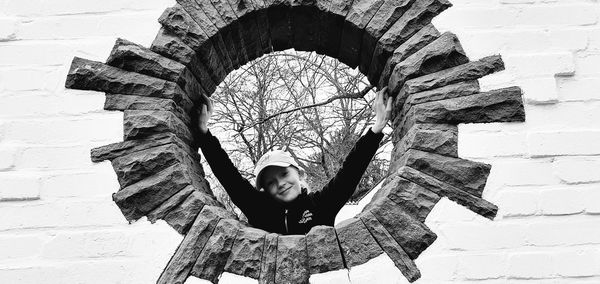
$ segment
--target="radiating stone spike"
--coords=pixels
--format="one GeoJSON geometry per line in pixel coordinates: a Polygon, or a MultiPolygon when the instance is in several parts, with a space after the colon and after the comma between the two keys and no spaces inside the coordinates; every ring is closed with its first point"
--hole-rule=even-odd
{"type": "Polygon", "coordinates": [[[371,259],[381,255],[383,252],[375,240],[361,221],[356,218],[351,218],[336,225],[335,227],[342,252],[348,268],[354,267],[365,263],[371,259]]]}
{"type": "Polygon", "coordinates": [[[124,113],[124,140],[130,140],[139,139],[165,132],[170,132],[176,135],[185,142],[192,145],[194,140],[193,135],[187,126],[171,112],[156,110],[126,110],[124,113]]]}
{"type": "Polygon", "coordinates": [[[340,42],[339,54],[335,57],[340,61],[352,68],[354,68],[358,66],[360,62],[360,51],[364,30],[379,9],[383,4],[385,0],[354,0],[345,20],[340,42]]]}
{"type": "Polygon", "coordinates": [[[306,234],[306,238],[309,261],[309,270],[311,274],[316,274],[331,271],[339,270],[344,268],[344,264],[341,251],[337,239],[335,229],[329,226],[315,226],[306,234]]]}
{"type": "Polygon", "coordinates": [[[255,279],[259,279],[265,239],[265,238],[268,233],[262,230],[249,227],[243,227],[238,233],[232,247],[232,252],[225,265],[225,271],[235,274],[248,277],[255,279]]]}
{"type": "Polygon", "coordinates": [[[308,259],[305,236],[303,235],[279,235],[277,243],[277,253],[275,277],[275,283],[285,283],[292,282],[302,284],[308,284],[309,276],[310,276],[308,268],[308,259]]]}
{"type": "Polygon", "coordinates": [[[203,279],[207,280],[213,283],[218,283],[219,276],[223,273],[226,262],[230,255],[233,243],[239,231],[244,226],[239,221],[231,219],[220,219],[213,232],[196,261],[191,271],[191,275],[203,279]]]}

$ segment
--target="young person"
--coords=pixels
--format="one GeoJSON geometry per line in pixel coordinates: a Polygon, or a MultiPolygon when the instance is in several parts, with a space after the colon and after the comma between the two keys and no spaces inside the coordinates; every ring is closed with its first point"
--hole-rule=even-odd
{"type": "Polygon", "coordinates": [[[199,112],[200,148],[215,175],[229,195],[233,203],[241,209],[253,227],[280,234],[306,234],[313,227],[319,225],[333,226],[336,215],[353,194],[363,174],[377,150],[384,135],[382,131],[390,117],[392,98],[384,104],[384,98],[387,87],[378,92],[372,108],[376,111],[376,121],[372,126],[356,143],[344,161],[341,168],[322,190],[308,193],[304,184],[306,176],[289,153],[279,150],[271,151],[263,155],[255,166],[256,182],[254,186],[241,175],[221,146],[217,138],[209,132],[207,125],[213,110],[209,97],[204,96],[206,103],[199,112]]]}

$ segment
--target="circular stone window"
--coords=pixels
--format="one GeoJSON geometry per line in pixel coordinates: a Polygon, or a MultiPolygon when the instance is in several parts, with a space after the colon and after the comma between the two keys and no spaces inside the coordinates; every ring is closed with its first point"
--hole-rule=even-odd
{"type": "Polygon", "coordinates": [[[105,109],[124,111],[124,141],[93,149],[91,153],[93,162],[110,160],[117,175],[121,189],[112,196],[127,220],[133,221],[145,216],[152,222],[162,219],[185,237],[156,283],[183,283],[190,275],[215,282],[224,271],[257,279],[262,283],[307,283],[310,275],[360,265],[383,253],[387,254],[410,282],[419,279],[420,273],[413,260],[436,240],[436,235],[423,222],[440,198],[446,197],[489,219],[495,218],[498,207],[481,198],[491,165],[462,159],[457,154],[458,124],[525,121],[521,88],[512,87],[481,93],[477,79],[505,68],[499,55],[472,61],[466,56],[456,36],[450,32],[440,34],[431,23],[431,19],[452,5],[446,0],[308,0],[177,0],[177,4],[165,10],[159,20],[162,26],[151,46],[147,48],[119,38],[105,64],[75,57],[65,84],[69,88],[106,92],[105,109]],[[303,51],[312,51],[332,57],[353,68],[358,67],[379,90],[387,85],[394,100],[392,120],[394,149],[391,156],[390,176],[361,213],[334,227],[318,226],[305,235],[282,236],[253,228],[225,209],[212,194],[199,160],[194,110],[201,105],[201,94],[211,95],[229,72],[267,53],[290,48],[303,51]]]}

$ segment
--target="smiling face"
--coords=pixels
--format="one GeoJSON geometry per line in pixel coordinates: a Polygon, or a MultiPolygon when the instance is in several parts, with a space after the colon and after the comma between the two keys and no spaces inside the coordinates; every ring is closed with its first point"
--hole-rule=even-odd
{"type": "Polygon", "coordinates": [[[261,183],[263,188],[275,199],[283,203],[288,203],[296,199],[300,195],[301,191],[300,175],[297,169],[292,166],[285,167],[273,166],[267,166],[260,174],[262,181],[261,183]]]}

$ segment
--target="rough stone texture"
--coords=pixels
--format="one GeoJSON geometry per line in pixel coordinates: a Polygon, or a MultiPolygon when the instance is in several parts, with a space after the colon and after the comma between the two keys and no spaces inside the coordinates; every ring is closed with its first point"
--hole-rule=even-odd
{"type": "Polygon", "coordinates": [[[437,237],[429,228],[416,217],[408,213],[400,206],[388,198],[381,198],[374,201],[370,208],[365,212],[370,211],[386,229],[396,241],[412,259],[416,259],[422,252],[434,242],[437,237]]]}
{"type": "Polygon", "coordinates": [[[291,19],[291,25],[293,40],[293,45],[295,50],[304,51],[314,51],[317,49],[319,38],[319,29],[321,24],[320,21],[323,17],[323,13],[327,12],[327,8],[321,6],[322,10],[316,4],[317,0],[291,0],[291,5],[292,7],[290,15],[291,19]]]}
{"type": "Polygon", "coordinates": [[[256,9],[254,2],[249,0],[228,0],[229,3],[238,20],[237,20],[245,46],[249,62],[263,55],[263,48],[261,42],[259,26],[258,27],[256,9]]]}
{"type": "Polygon", "coordinates": [[[121,188],[122,188],[139,181],[155,173],[160,171],[173,164],[184,162],[184,156],[188,154],[177,145],[172,143],[135,152],[113,159],[111,162],[120,184],[121,188]]]}
{"type": "Polygon", "coordinates": [[[353,69],[359,65],[361,43],[364,31],[365,28],[382,5],[385,0],[354,0],[345,20],[340,42],[340,47],[338,56],[336,58],[353,69]]]}
{"type": "Polygon", "coordinates": [[[415,263],[413,261],[406,253],[402,247],[397,243],[372,213],[368,212],[359,214],[361,220],[383,250],[393,261],[396,266],[403,274],[407,278],[409,282],[413,282],[420,278],[421,274],[415,263]]]}
{"type": "MultiPolygon", "coordinates": [[[[124,155],[138,151],[171,143],[176,143],[180,146],[184,145],[187,146],[183,141],[171,133],[162,133],[145,139],[120,142],[91,149],[91,158],[93,162],[100,162],[106,160],[111,160],[124,155]]],[[[198,160],[200,156],[196,153],[198,160]]]]}
{"type": "Polygon", "coordinates": [[[293,35],[291,21],[291,0],[264,0],[266,7],[268,7],[267,13],[270,26],[270,37],[274,52],[275,51],[282,51],[293,47],[293,35]]]}
{"type": "Polygon", "coordinates": [[[443,182],[431,176],[422,173],[410,167],[402,167],[397,172],[398,175],[419,185],[432,191],[441,196],[446,196],[451,200],[470,209],[472,211],[476,213],[492,220],[496,215],[498,208],[493,204],[481,198],[472,195],[451,185],[443,182]]]}
{"type": "Polygon", "coordinates": [[[356,218],[352,218],[339,223],[335,228],[340,246],[343,253],[345,262],[349,269],[350,268],[365,263],[371,259],[382,254],[383,252],[375,240],[361,221],[356,218]]]}
{"type": "MultiPolygon", "coordinates": [[[[489,56],[476,61],[471,62],[458,66],[437,72],[420,77],[412,79],[406,82],[400,92],[403,92],[407,94],[416,93],[453,84],[458,82],[475,80],[485,76],[499,71],[504,70],[504,64],[500,56],[489,56]]],[[[402,93],[398,95],[404,96],[402,93]]]]}
{"type": "Polygon", "coordinates": [[[381,89],[388,84],[389,78],[396,64],[397,64],[435,40],[440,36],[439,32],[432,24],[428,24],[399,46],[387,60],[383,68],[383,66],[379,59],[373,59],[371,62],[368,74],[368,78],[370,82],[377,82],[377,77],[379,77],[378,87],[381,89]]]}
{"type": "Polygon", "coordinates": [[[167,8],[159,18],[159,22],[162,26],[176,34],[186,44],[193,49],[205,65],[212,79],[217,85],[224,79],[227,74],[224,69],[220,58],[210,39],[202,29],[180,5],[177,4],[173,7],[167,8]]]}
{"type": "Polygon", "coordinates": [[[107,64],[121,69],[146,75],[177,83],[190,97],[195,102],[199,100],[201,94],[205,93],[205,91],[189,69],[184,65],[174,60],[162,56],[142,46],[126,40],[118,38],[107,60],[107,64]]]}
{"type": "Polygon", "coordinates": [[[242,29],[234,12],[227,0],[208,0],[213,6],[222,19],[226,26],[227,31],[231,36],[240,65],[243,65],[249,61],[250,56],[251,52],[246,49],[246,44],[244,41],[244,36],[242,33],[242,29]]]}
{"type": "MultiPolygon", "coordinates": [[[[456,35],[446,32],[437,39],[396,65],[389,79],[390,92],[394,94],[399,92],[399,90],[406,80],[440,71],[449,68],[464,64],[470,62],[464,51],[456,35]]],[[[397,97],[396,101],[403,105],[405,98],[397,97]]]]}
{"type": "Polygon", "coordinates": [[[389,29],[406,11],[412,4],[415,0],[385,0],[382,5],[365,28],[365,33],[364,31],[361,44],[360,61],[359,70],[364,74],[368,73],[374,51],[379,40],[389,29]]]}
{"type": "Polygon", "coordinates": [[[124,140],[131,140],[148,137],[148,136],[165,132],[170,132],[176,135],[188,144],[191,144],[193,140],[193,136],[187,126],[173,114],[170,112],[164,111],[142,110],[126,110],[124,113],[124,140]]]}
{"type": "Polygon", "coordinates": [[[256,20],[262,48],[263,54],[267,54],[273,51],[270,34],[270,25],[267,11],[268,11],[267,5],[264,0],[253,0],[255,6],[257,10],[256,20]]]}
{"type": "Polygon", "coordinates": [[[191,194],[180,204],[165,215],[163,219],[180,234],[185,235],[190,228],[196,217],[205,205],[212,206],[221,206],[214,197],[211,196],[202,191],[196,190],[191,194]]]}
{"type": "Polygon", "coordinates": [[[338,56],[345,19],[350,9],[353,0],[332,0],[328,7],[328,11],[321,20],[321,30],[319,36],[319,46],[316,51],[335,58],[338,56]]]}
{"type": "Polygon", "coordinates": [[[191,119],[187,113],[172,100],[168,99],[148,97],[125,95],[107,93],[104,108],[106,110],[118,110],[122,111],[129,110],[160,110],[169,112],[173,114],[184,123],[188,127],[192,127],[191,119]]]}
{"type": "Polygon", "coordinates": [[[173,32],[163,28],[161,28],[151,45],[150,49],[158,54],[177,61],[188,67],[203,87],[207,94],[212,94],[217,86],[211,77],[207,67],[199,58],[194,50],[188,46],[178,37],[173,32]]]}
{"type": "MultiPolygon", "coordinates": [[[[452,5],[446,0],[424,0],[422,1],[415,1],[413,5],[405,12],[379,40],[372,57],[373,64],[383,67],[385,63],[391,55],[399,46],[424,27],[428,25],[433,18],[440,13],[452,5]]],[[[376,71],[375,76],[372,82],[374,83],[378,82],[378,76],[376,71]]]]}
{"type": "Polygon", "coordinates": [[[187,186],[192,184],[192,177],[184,166],[177,164],[173,164],[165,169],[145,179],[121,189],[117,192],[113,194],[112,198],[121,210],[126,219],[131,222],[140,218],[159,206],[165,201],[187,186]]]}
{"type": "Polygon", "coordinates": [[[422,151],[410,149],[400,158],[396,164],[390,166],[392,172],[396,171],[400,166],[408,166],[433,177],[456,187],[477,197],[481,197],[489,174],[491,169],[491,165],[459,158],[450,157],[422,151]]]}
{"type": "Polygon", "coordinates": [[[442,155],[454,157],[458,157],[457,149],[458,145],[458,128],[456,125],[442,124],[420,124],[415,124],[408,130],[406,135],[400,138],[396,134],[401,132],[399,131],[393,131],[392,136],[394,144],[395,142],[392,154],[393,160],[400,158],[404,153],[410,149],[415,149],[428,152],[436,153],[442,155]]]}
{"type": "Polygon", "coordinates": [[[429,102],[440,100],[453,98],[462,97],[475,94],[480,92],[480,88],[478,80],[473,80],[469,81],[460,82],[431,90],[421,92],[412,94],[409,95],[406,101],[407,104],[414,105],[429,102]]]}
{"type": "Polygon", "coordinates": [[[210,20],[195,0],[177,0],[177,2],[204,31],[208,38],[210,38],[220,59],[223,64],[223,68],[226,74],[239,67],[239,65],[235,66],[231,59],[225,42],[219,30],[210,20]]]}
{"type": "Polygon", "coordinates": [[[308,284],[309,276],[310,276],[308,268],[308,259],[305,236],[301,235],[280,235],[278,238],[276,267],[275,278],[275,283],[304,283],[308,284]]]}
{"type": "Polygon", "coordinates": [[[193,267],[220,220],[221,219],[235,219],[234,215],[223,208],[210,206],[205,206],[197,217],[190,230],[186,235],[157,281],[157,284],[183,284],[189,275],[193,267]]]}
{"type": "Polygon", "coordinates": [[[151,211],[146,216],[151,223],[155,223],[157,220],[162,219],[172,210],[178,207],[181,203],[185,201],[190,194],[195,191],[194,186],[187,186],[175,194],[168,199],[159,206],[151,211]]]}
{"type": "Polygon", "coordinates": [[[213,283],[218,283],[218,279],[224,270],[225,264],[231,253],[231,249],[236,236],[238,232],[243,226],[240,222],[232,219],[221,219],[218,223],[199,256],[196,261],[191,271],[191,275],[203,279],[210,281],[213,283]]]}
{"type": "Polygon", "coordinates": [[[227,49],[228,53],[233,65],[239,67],[245,63],[245,55],[241,53],[245,52],[245,50],[241,49],[241,40],[239,30],[236,26],[230,25],[231,23],[222,18],[219,12],[211,2],[207,0],[202,1],[196,1],[198,6],[203,10],[208,18],[217,28],[223,39],[227,49]]]}
{"type": "Polygon", "coordinates": [[[386,181],[373,197],[372,202],[365,206],[363,212],[374,207],[377,203],[376,201],[380,199],[388,198],[400,206],[404,210],[418,219],[419,221],[424,222],[426,218],[441,197],[437,194],[416,184],[402,178],[393,173],[386,181]]]}
{"type": "Polygon", "coordinates": [[[325,272],[339,270],[344,268],[344,262],[340,248],[337,239],[335,229],[329,226],[315,226],[306,234],[306,238],[308,257],[308,265],[310,274],[324,273],[325,272]]]}
{"type": "Polygon", "coordinates": [[[406,115],[401,119],[397,119],[392,123],[395,128],[402,126],[403,133],[416,123],[436,123],[449,124],[472,123],[509,122],[521,122],[525,120],[525,115],[521,89],[516,86],[462,97],[442,100],[424,103],[412,106],[406,115]]]}
{"type": "Polygon", "coordinates": [[[270,233],[265,236],[265,242],[264,246],[262,259],[261,264],[260,275],[258,281],[261,284],[275,284],[275,278],[277,259],[278,234],[274,233],[270,233]]]}
{"type": "Polygon", "coordinates": [[[258,279],[260,275],[261,263],[265,241],[266,232],[255,228],[246,227],[241,230],[236,237],[232,248],[232,252],[225,266],[225,271],[239,275],[258,279]]]}
{"type": "Polygon", "coordinates": [[[72,62],[66,82],[65,86],[72,89],[91,90],[113,93],[118,93],[124,95],[132,95],[164,98],[173,100],[185,110],[190,112],[193,107],[193,103],[185,92],[175,83],[161,79],[133,72],[130,72],[98,62],[75,57],[72,62]]]}

